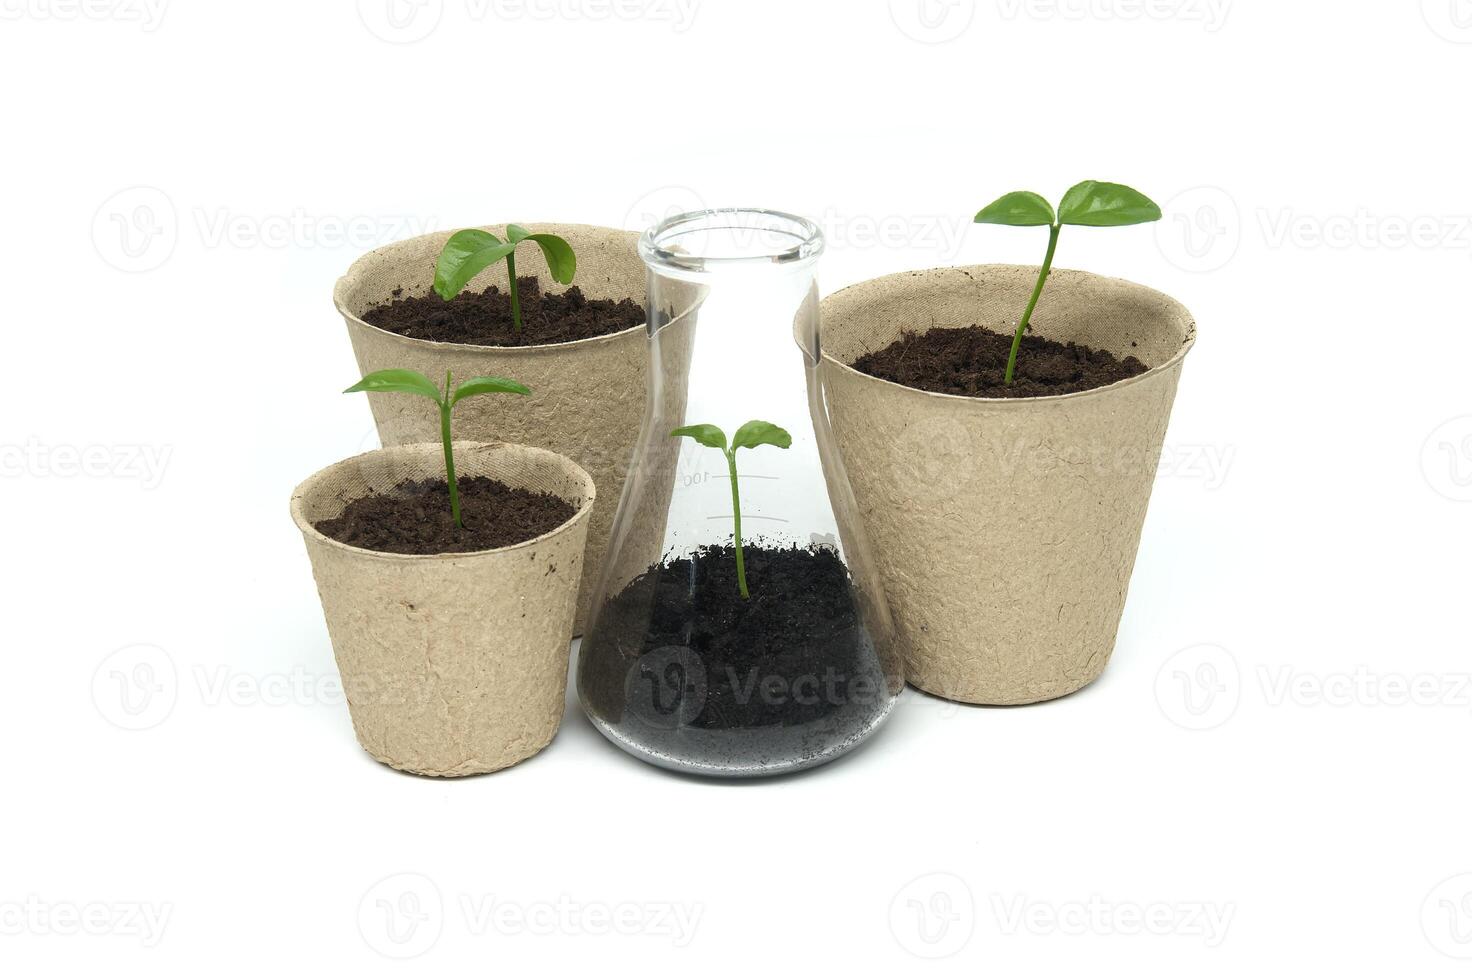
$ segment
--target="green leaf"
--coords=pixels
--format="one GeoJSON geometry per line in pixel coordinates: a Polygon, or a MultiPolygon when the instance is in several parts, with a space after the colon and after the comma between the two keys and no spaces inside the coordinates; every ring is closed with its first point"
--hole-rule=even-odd
{"type": "Polygon", "coordinates": [[[405,369],[388,369],[371,373],[350,388],[346,389],[344,393],[366,392],[385,393],[409,393],[422,395],[440,403],[443,396],[437,387],[424,375],[416,371],[405,369]]]}
{"type": "Polygon", "coordinates": [[[784,449],[790,447],[792,440],[790,434],[784,429],[772,423],[759,420],[751,420],[740,427],[732,438],[731,447],[733,452],[740,448],[754,448],[761,445],[772,445],[784,449]]]}
{"type": "Polygon", "coordinates": [[[461,399],[477,395],[493,393],[511,393],[525,395],[531,394],[531,389],[513,380],[501,377],[489,376],[478,376],[462,383],[455,389],[450,405],[454,405],[461,399]]]}
{"type": "Polygon", "coordinates": [[[556,235],[540,233],[527,235],[526,239],[536,242],[544,255],[553,279],[557,282],[565,285],[572,282],[575,274],[576,266],[575,254],[569,243],[556,235]]]}
{"type": "Polygon", "coordinates": [[[1061,224],[1105,227],[1131,225],[1159,220],[1161,216],[1160,208],[1146,196],[1125,185],[1094,181],[1084,181],[1069,189],[1060,202],[1058,211],[1061,224]]]}
{"type": "Polygon", "coordinates": [[[518,243],[531,235],[530,231],[522,226],[515,224],[510,224],[506,225],[507,240],[513,243],[518,243]]]}
{"type": "Polygon", "coordinates": [[[670,432],[670,437],[688,437],[707,447],[719,449],[724,452],[727,446],[725,433],[719,427],[708,424],[696,424],[675,429],[670,432]]]}
{"type": "Polygon", "coordinates": [[[1052,225],[1055,219],[1054,211],[1050,203],[1039,194],[1029,191],[1016,191],[1002,196],[978,212],[974,219],[975,223],[987,223],[1014,226],[1029,226],[1052,225]]]}
{"type": "Polygon", "coordinates": [[[479,229],[467,229],[454,234],[446,243],[437,259],[434,284],[435,292],[446,300],[453,298],[481,271],[510,254],[516,248],[515,243],[504,243],[494,235],[479,229]]]}

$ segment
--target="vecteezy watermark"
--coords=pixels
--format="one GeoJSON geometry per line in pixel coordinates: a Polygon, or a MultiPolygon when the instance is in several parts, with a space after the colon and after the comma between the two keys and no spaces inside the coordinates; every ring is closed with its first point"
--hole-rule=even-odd
{"type": "Polygon", "coordinates": [[[630,713],[652,729],[669,731],[691,724],[706,708],[712,686],[718,686],[734,705],[795,706],[799,708],[818,706],[874,705],[888,696],[884,678],[880,674],[842,672],[830,666],[821,671],[795,674],[761,672],[755,668],[741,669],[727,663],[712,677],[701,655],[688,646],[665,645],[646,652],[630,666],[625,675],[625,702],[630,713]]]}
{"type": "Polygon", "coordinates": [[[1272,210],[1259,209],[1258,216],[1264,241],[1271,248],[1327,249],[1398,250],[1408,248],[1421,250],[1454,249],[1472,252],[1472,214],[1448,215],[1408,215],[1376,213],[1366,208],[1358,208],[1354,213],[1323,215],[1301,213],[1289,207],[1272,210]]]}
{"type": "Polygon", "coordinates": [[[161,941],[174,909],[173,903],[121,901],[50,901],[32,895],[17,901],[0,901],[0,936],[110,936],[137,940],[144,948],[153,948],[161,941]]]}
{"type": "Polygon", "coordinates": [[[977,918],[974,898],[969,884],[959,876],[948,872],[934,872],[916,877],[901,887],[892,898],[888,911],[888,922],[891,935],[899,946],[914,956],[926,959],[939,959],[952,956],[964,949],[976,930],[977,918]]]}
{"type": "MultiPolygon", "coordinates": [[[[1069,473],[1088,473],[1098,477],[1148,477],[1199,482],[1206,490],[1215,490],[1224,485],[1236,458],[1236,445],[1179,443],[1155,447],[1082,443],[1076,444],[1042,444],[1019,438],[1004,444],[994,438],[969,451],[948,453],[943,457],[968,468],[960,475],[966,481],[979,465],[992,466],[1011,480],[1021,475],[1034,478],[1069,473]]],[[[943,439],[937,445],[948,446],[943,439]]]]}
{"type": "Polygon", "coordinates": [[[612,902],[578,900],[565,894],[553,899],[520,900],[492,894],[480,895],[460,895],[459,904],[467,931],[473,936],[497,935],[570,936],[645,936],[664,939],[677,948],[687,947],[694,938],[704,911],[700,903],[620,901],[612,902]]]}
{"type": "Polygon", "coordinates": [[[1231,444],[1165,444],[1160,451],[1156,478],[1199,482],[1204,490],[1212,491],[1222,488],[1236,459],[1236,446],[1231,444]]]}
{"type": "Polygon", "coordinates": [[[936,872],[916,877],[897,890],[890,903],[888,913],[891,936],[904,950],[919,958],[938,959],[955,955],[965,948],[980,927],[1000,936],[1168,936],[1197,940],[1210,949],[1222,945],[1237,911],[1233,903],[1190,900],[1139,901],[1107,899],[1097,894],[1078,900],[1041,900],[1021,894],[987,896],[991,922],[984,925],[969,882],[954,873],[936,872]]]}
{"type": "Polygon", "coordinates": [[[19,21],[23,20],[72,22],[81,20],[97,22],[108,21],[138,25],[144,32],[153,32],[161,25],[169,0],[0,0],[0,20],[19,21]]]}
{"type": "Polygon", "coordinates": [[[170,197],[159,188],[139,185],[118,191],[102,203],[94,214],[91,231],[94,245],[99,255],[111,266],[125,272],[145,272],[159,267],[170,258],[177,244],[179,234],[177,213],[170,197]]]}
{"type": "Polygon", "coordinates": [[[1460,502],[1472,501],[1472,414],[1447,420],[1435,428],[1424,442],[1421,453],[1422,473],[1428,485],[1436,492],[1447,499],[1460,502]]]}
{"type": "Polygon", "coordinates": [[[439,224],[437,219],[411,215],[357,215],[349,216],[313,214],[299,207],[288,214],[253,214],[221,209],[195,208],[192,213],[199,242],[206,248],[230,247],[240,249],[263,248],[352,248],[358,250],[371,249],[394,241],[427,233],[439,224]]]}
{"type": "Polygon", "coordinates": [[[357,0],[357,10],[360,21],[371,34],[387,43],[406,44],[422,40],[434,32],[439,25],[444,13],[444,0],[357,0]]]}
{"type": "Polygon", "coordinates": [[[1423,18],[1432,31],[1443,39],[1454,43],[1465,44],[1472,43],[1472,0],[1421,0],[1420,5],[1423,18]]]}
{"type": "Polygon", "coordinates": [[[1215,271],[1230,262],[1240,246],[1242,235],[1241,212],[1234,198],[1222,188],[1213,186],[1199,186],[1177,193],[1162,206],[1163,220],[1155,224],[1156,246],[1166,259],[1184,271],[1200,273],[1215,271]]]}
{"type": "Polygon", "coordinates": [[[1216,32],[1223,26],[1230,10],[1232,0],[996,0],[999,13],[1004,20],[1012,21],[1024,17],[1035,20],[1110,21],[1172,21],[1201,24],[1207,32],[1216,32]]]}
{"type": "Polygon", "coordinates": [[[992,895],[989,901],[999,934],[1006,936],[1025,934],[1044,936],[1160,936],[1199,940],[1206,948],[1216,948],[1224,942],[1236,911],[1235,904],[1200,901],[1150,901],[1110,900],[1097,895],[1081,900],[1052,901],[1032,899],[1024,895],[992,895]]]}
{"type": "MultiPolygon", "coordinates": [[[[457,0],[449,5],[453,19],[477,24],[490,20],[501,22],[522,20],[545,21],[614,21],[667,23],[676,34],[690,29],[697,15],[699,0],[457,0]]],[[[358,17],[371,34],[383,41],[396,44],[409,44],[425,39],[437,30],[445,18],[447,0],[358,0],[358,17]]]]}
{"type": "Polygon", "coordinates": [[[966,32],[973,22],[976,12],[976,0],[889,0],[889,11],[892,22],[906,36],[921,43],[938,44],[956,39],[966,32]]]}
{"type": "Polygon", "coordinates": [[[93,675],[91,688],[94,705],[104,719],[125,730],[138,731],[153,728],[168,718],[177,703],[179,687],[178,672],[171,656],[162,648],[149,644],[135,644],[116,650],[100,662],[93,675]]]}
{"type": "Polygon", "coordinates": [[[643,231],[681,214],[707,210],[709,206],[699,192],[687,186],[670,184],[649,190],[631,204],[624,217],[622,227],[634,230],[643,231]]]}
{"type": "Polygon", "coordinates": [[[365,943],[378,954],[393,959],[407,959],[422,955],[436,944],[444,928],[445,912],[444,903],[438,886],[424,874],[398,873],[380,880],[366,891],[359,902],[357,917],[359,931],[365,943]]]}
{"type": "Polygon", "coordinates": [[[458,913],[458,925],[468,936],[646,936],[665,940],[678,949],[690,945],[705,911],[700,903],[656,901],[586,901],[564,894],[553,898],[529,900],[494,894],[459,893],[448,905],[437,883],[421,873],[401,873],[388,876],[371,886],[360,899],[357,912],[360,935],[370,948],[389,959],[406,959],[420,956],[432,949],[458,913]]]}
{"type": "Polygon", "coordinates": [[[92,679],[93,700],[102,718],[127,730],[143,730],[163,723],[182,700],[209,709],[272,709],[352,706],[401,708],[428,704],[437,699],[433,685],[394,675],[357,671],[344,680],[336,671],[318,673],[296,664],[280,671],[240,670],[227,664],[195,664],[182,674],[169,654],[159,647],[142,643],[117,650],[100,663],[92,679]]]}
{"type": "Polygon", "coordinates": [[[174,447],[142,444],[47,444],[32,436],[20,444],[0,444],[0,478],[71,479],[113,479],[137,482],[144,490],[154,490],[162,483],[174,447]]]}
{"type": "Polygon", "coordinates": [[[1202,731],[1219,727],[1234,715],[1240,703],[1242,685],[1240,668],[1234,655],[1223,647],[1213,644],[1199,644],[1179,651],[1166,660],[1157,673],[1154,687],[1155,699],[1162,712],[1170,721],[1188,730],[1202,731]]]}
{"type": "MultiPolygon", "coordinates": [[[[1378,671],[1366,665],[1328,671],[1304,670],[1292,664],[1257,664],[1253,672],[1255,696],[1265,708],[1329,709],[1448,708],[1472,713],[1472,673],[1378,671]]],[[[1214,644],[1199,644],[1177,652],[1163,664],[1156,676],[1155,697],[1164,717],[1183,728],[1199,731],[1219,727],[1231,719],[1253,686],[1246,684],[1238,660],[1230,651],[1214,644]]]]}
{"type": "Polygon", "coordinates": [[[438,228],[437,218],[412,215],[343,215],[312,213],[301,207],[285,213],[250,213],[223,207],[190,209],[184,222],[171,197],[159,188],[138,186],[120,191],[104,201],[94,216],[92,227],[93,244],[104,261],[123,272],[148,272],[168,262],[186,231],[203,249],[308,248],[368,250],[438,228]]]}
{"type": "MultiPolygon", "coordinates": [[[[1267,248],[1358,250],[1456,250],[1472,253],[1472,214],[1407,214],[1381,213],[1362,207],[1351,212],[1328,214],[1307,213],[1291,207],[1255,208],[1256,234],[1267,248]]],[[[1162,207],[1163,218],[1155,227],[1157,246],[1167,261],[1188,272],[1209,272],[1222,268],[1235,257],[1244,236],[1243,211],[1230,193],[1220,187],[1203,186],[1185,190],[1168,199],[1162,207]]]]}
{"type": "Polygon", "coordinates": [[[1268,707],[1294,706],[1304,708],[1331,707],[1354,707],[1369,708],[1406,706],[1456,708],[1472,711],[1472,674],[1424,672],[1416,673],[1382,672],[1360,665],[1348,670],[1325,672],[1309,672],[1296,669],[1290,665],[1259,665],[1256,672],[1261,692],[1268,707]]]}
{"type": "Polygon", "coordinates": [[[1433,948],[1444,955],[1458,959],[1472,959],[1472,873],[1464,873],[1445,880],[1431,890],[1426,897],[1421,907],[1421,924],[1424,935],[1433,948]]]}
{"type": "Polygon", "coordinates": [[[900,214],[886,215],[848,214],[829,207],[816,219],[830,247],[856,249],[885,248],[889,249],[910,248],[924,249],[946,260],[954,259],[960,252],[965,234],[973,223],[971,219],[953,214],[911,215],[900,214]]]}

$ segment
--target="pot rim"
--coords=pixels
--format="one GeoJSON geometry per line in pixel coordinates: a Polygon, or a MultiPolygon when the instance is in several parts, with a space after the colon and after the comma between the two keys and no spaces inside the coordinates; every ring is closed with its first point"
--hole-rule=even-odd
{"type": "MultiPolygon", "coordinates": [[[[1060,403],[1065,401],[1100,397],[1157,376],[1178,366],[1197,341],[1196,319],[1183,304],[1168,294],[1123,278],[1105,276],[1083,270],[1054,268],[1054,272],[1070,272],[1101,282],[1117,283],[1154,294],[1181,310],[1188,322],[1187,333],[1178,350],[1166,360],[1135,376],[1085,391],[1013,398],[961,395],[928,391],[879,378],[861,371],[831,355],[823,344],[820,324],[820,347],[822,361],[871,383],[889,387],[920,396],[1011,410],[1021,410],[1031,405],[1060,403]]],[[[968,273],[978,270],[1009,270],[1030,269],[1035,273],[1040,267],[999,263],[941,267],[889,274],[849,285],[823,298],[820,306],[850,290],[861,286],[927,273],[962,271],[968,273]]]]}
{"type": "MultiPolygon", "coordinates": [[[[647,330],[647,322],[634,325],[622,331],[573,341],[512,347],[423,340],[406,336],[374,326],[345,307],[345,294],[360,276],[362,267],[377,256],[413,243],[444,235],[444,230],[404,239],[369,251],[355,259],[346,272],[335,281],[333,292],[334,307],[353,327],[374,332],[410,347],[430,351],[464,351],[476,353],[496,353],[504,355],[532,355],[584,346],[592,346],[624,339],[633,332],[647,330]]],[[[551,222],[528,222],[529,226],[591,229],[629,235],[635,256],[640,233],[624,229],[617,229],[605,226],[551,222]]],[[[486,229],[497,227],[491,223],[472,227],[486,229]]],[[[641,303],[639,297],[629,297],[641,303]]]]}
{"type": "Polygon", "coordinates": [[[438,453],[442,448],[440,443],[421,442],[381,448],[339,460],[317,471],[297,485],[293,491],[290,503],[291,516],[301,532],[312,539],[344,552],[382,561],[411,563],[474,558],[504,554],[535,546],[566,532],[589,516],[597,495],[595,482],[582,466],[568,457],[550,450],[515,443],[454,440],[452,444],[456,449],[485,447],[494,450],[515,448],[554,458],[568,465],[582,480],[586,493],[583,503],[567,521],[537,537],[499,548],[427,554],[407,554],[377,551],[346,544],[321,533],[305,517],[303,510],[304,499],[326,472],[344,464],[362,460],[374,456],[400,454],[407,450],[431,447],[438,453]]]}

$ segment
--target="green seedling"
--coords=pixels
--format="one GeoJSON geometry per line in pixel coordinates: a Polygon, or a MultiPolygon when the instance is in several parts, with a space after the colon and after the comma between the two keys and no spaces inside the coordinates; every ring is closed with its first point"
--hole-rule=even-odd
{"type": "Polygon", "coordinates": [[[451,389],[451,373],[447,370],[444,391],[440,391],[433,382],[419,372],[405,369],[389,369],[371,373],[344,392],[408,393],[420,395],[434,401],[439,408],[443,448],[452,515],[456,527],[463,527],[451,438],[451,416],[454,405],[464,398],[476,395],[498,393],[530,394],[530,388],[507,378],[484,376],[472,378],[451,389]]]}
{"type": "Polygon", "coordinates": [[[751,420],[741,426],[732,438],[728,447],[726,435],[718,426],[707,424],[697,424],[674,429],[670,434],[672,438],[689,437],[704,446],[721,450],[727,459],[733,507],[734,537],[737,575],[740,594],[743,599],[750,599],[745,573],[741,526],[741,512],[736,459],[736,451],[741,448],[753,448],[763,445],[771,445],[784,449],[791,447],[792,438],[788,432],[775,424],[759,420],[751,420]]]}
{"type": "Polygon", "coordinates": [[[1145,195],[1125,185],[1088,180],[1075,185],[1064,194],[1055,213],[1050,203],[1040,195],[1029,191],[1019,191],[1006,194],[977,213],[974,222],[1016,226],[1048,226],[1050,230],[1047,249],[1038,280],[1013,338],[1004,378],[1004,384],[1012,385],[1020,345],[1051,269],[1062,225],[1109,227],[1130,225],[1160,220],[1160,208],[1145,195]]]}
{"type": "Polygon", "coordinates": [[[521,332],[522,323],[515,262],[515,249],[522,241],[532,241],[541,248],[553,280],[564,285],[572,283],[576,269],[575,255],[569,243],[557,235],[531,232],[519,225],[509,224],[506,228],[506,241],[481,229],[469,229],[456,232],[446,243],[437,259],[434,284],[435,291],[443,299],[450,300],[484,269],[503,259],[507,265],[511,311],[516,331],[521,332]]]}

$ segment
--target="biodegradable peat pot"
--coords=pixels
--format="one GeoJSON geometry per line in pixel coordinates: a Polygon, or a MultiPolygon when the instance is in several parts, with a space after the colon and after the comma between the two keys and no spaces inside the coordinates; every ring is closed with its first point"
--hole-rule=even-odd
{"type": "MultiPolygon", "coordinates": [[[[446,231],[413,238],[372,251],[356,261],[334,287],[334,303],[344,317],[361,374],[392,368],[414,369],[439,382],[449,370],[457,381],[485,374],[512,378],[532,388],[530,397],[470,399],[456,406],[454,429],[456,439],[511,442],[545,447],[571,458],[591,474],[599,491],[588,528],[587,557],[574,628],[581,633],[645,409],[647,365],[646,330],[642,324],[617,333],[573,342],[522,347],[496,347],[418,340],[372,326],[360,318],[368,310],[389,301],[395,288],[414,296],[431,292],[437,255],[453,232],[446,231]]],[[[531,224],[530,230],[563,236],[576,252],[577,270],[573,283],[591,300],[632,298],[643,305],[646,269],[636,251],[638,232],[574,224],[531,224]]],[[[428,400],[380,394],[367,395],[383,446],[437,441],[440,437],[438,413],[428,400]]],[[[518,276],[536,275],[549,292],[558,292],[539,248],[528,247],[517,250],[518,276]]],[[[471,281],[467,289],[507,288],[506,263],[498,262],[471,281]]],[[[493,233],[502,234],[505,226],[484,226],[493,233]]]]}
{"type": "Polygon", "coordinates": [[[903,647],[909,683],[952,700],[997,705],[1029,703],[1069,694],[1099,677],[1111,655],[1182,363],[1195,338],[1195,320],[1177,301],[1144,286],[1076,271],[1053,270],[1032,322],[1036,335],[1138,357],[1150,370],[1129,379],[1085,392],[1033,398],[974,398],[926,392],[874,378],[849,366],[859,355],[888,346],[904,332],[975,324],[1011,332],[1036,282],[1038,267],[985,265],[889,275],[844,289],[822,302],[823,374],[837,443],[873,546],[903,647]]]}
{"type": "Polygon", "coordinates": [[[366,550],[332,540],[315,530],[314,523],[340,515],[349,502],[410,479],[445,478],[441,444],[406,445],[372,452],[329,466],[302,483],[293,494],[290,512],[304,536],[358,741],[377,760],[398,769],[431,776],[459,776],[498,771],[536,754],[554,738],[562,718],[575,603],[595,490],[591,477],[570,459],[545,450],[516,445],[455,442],[455,460],[459,479],[485,475],[511,486],[550,493],[574,506],[575,516],[551,532],[514,546],[462,554],[405,555],[366,550]]]}

